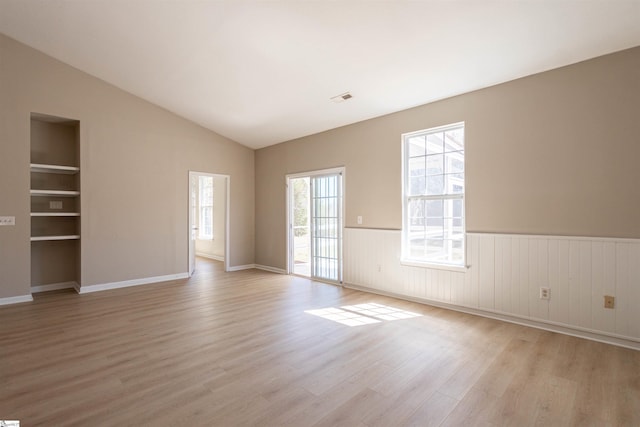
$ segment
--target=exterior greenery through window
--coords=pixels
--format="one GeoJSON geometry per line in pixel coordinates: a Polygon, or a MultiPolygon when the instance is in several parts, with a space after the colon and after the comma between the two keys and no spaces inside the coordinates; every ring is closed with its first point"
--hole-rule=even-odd
{"type": "Polygon", "coordinates": [[[464,266],[465,256],[464,197],[465,190],[464,122],[403,135],[404,170],[403,197],[403,259],[407,261],[464,266]]]}

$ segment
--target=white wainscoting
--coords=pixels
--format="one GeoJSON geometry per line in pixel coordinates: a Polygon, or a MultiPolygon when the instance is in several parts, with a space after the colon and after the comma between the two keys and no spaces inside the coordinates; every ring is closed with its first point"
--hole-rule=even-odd
{"type": "Polygon", "coordinates": [[[616,338],[608,341],[639,349],[640,340],[640,240],[526,235],[510,235],[469,233],[467,240],[467,263],[470,267],[465,271],[452,271],[404,265],[400,264],[401,242],[401,231],[349,228],[344,231],[344,284],[389,294],[494,314],[510,316],[515,320],[523,319],[548,325],[584,332],[581,336],[616,338]],[[615,295],[615,309],[604,309],[604,295],[615,295]],[[540,300],[539,295],[540,287],[551,288],[550,300],[540,300]]]}

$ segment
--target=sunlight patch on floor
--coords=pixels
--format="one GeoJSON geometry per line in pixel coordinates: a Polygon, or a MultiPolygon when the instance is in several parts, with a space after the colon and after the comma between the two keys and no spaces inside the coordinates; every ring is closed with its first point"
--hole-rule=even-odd
{"type": "Polygon", "coordinates": [[[360,304],[345,306],[339,308],[331,307],[322,309],[310,310],[305,311],[305,313],[317,316],[349,326],[359,326],[367,324],[378,323],[385,321],[389,321],[412,318],[422,316],[419,314],[400,309],[375,303],[360,304]]]}

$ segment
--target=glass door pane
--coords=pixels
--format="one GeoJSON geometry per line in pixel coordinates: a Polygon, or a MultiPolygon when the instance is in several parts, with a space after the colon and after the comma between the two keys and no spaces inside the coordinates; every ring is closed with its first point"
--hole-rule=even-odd
{"type": "Polygon", "coordinates": [[[291,229],[292,235],[290,238],[293,244],[293,273],[309,277],[311,272],[310,269],[311,262],[310,203],[310,177],[303,177],[290,180],[292,205],[291,208],[291,229]]]}
{"type": "Polygon", "coordinates": [[[311,271],[312,277],[338,282],[342,280],[341,252],[342,210],[342,191],[341,174],[331,174],[319,176],[311,176],[311,271]]]}

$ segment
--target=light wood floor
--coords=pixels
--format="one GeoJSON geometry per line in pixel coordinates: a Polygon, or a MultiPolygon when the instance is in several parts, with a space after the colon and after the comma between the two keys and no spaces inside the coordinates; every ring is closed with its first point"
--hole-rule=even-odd
{"type": "Polygon", "coordinates": [[[547,426],[582,425],[640,426],[640,352],[436,308],[312,282],[306,279],[253,271],[223,273],[220,263],[199,260],[197,273],[193,279],[82,295],[64,291],[37,295],[33,303],[0,307],[0,419],[20,419],[23,426],[176,426],[290,425],[295,426],[405,426],[536,425],[547,426]],[[417,313],[420,317],[349,327],[304,311],[372,302],[417,313]]]}

